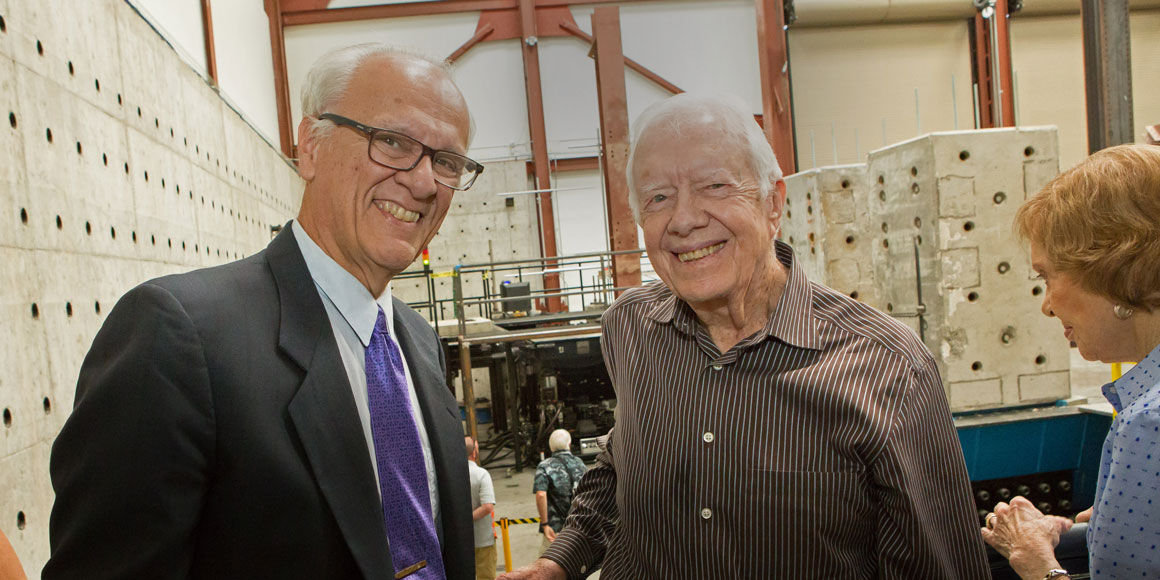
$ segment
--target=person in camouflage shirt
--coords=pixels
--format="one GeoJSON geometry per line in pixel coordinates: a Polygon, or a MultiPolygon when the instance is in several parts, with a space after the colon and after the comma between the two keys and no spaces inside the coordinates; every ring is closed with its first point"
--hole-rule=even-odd
{"type": "Polygon", "coordinates": [[[550,435],[548,442],[553,455],[540,463],[537,468],[534,481],[534,488],[543,537],[540,551],[541,555],[555,538],[556,534],[563,529],[572,501],[573,493],[587,469],[582,460],[576,457],[570,452],[571,438],[569,432],[559,428],[550,435]]]}

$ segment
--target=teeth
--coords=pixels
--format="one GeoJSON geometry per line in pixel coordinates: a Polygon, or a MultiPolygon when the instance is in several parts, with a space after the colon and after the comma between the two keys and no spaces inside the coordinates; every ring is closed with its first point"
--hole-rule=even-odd
{"type": "Polygon", "coordinates": [[[377,201],[376,206],[382,210],[387,212],[403,222],[410,223],[417,221],[420,216],[419,212],[409,211],[389,201],[377,201]]]}
{"type": "Polygon", "coordinates": [[[681,262],[687,262],[705,257],[719,251],[726,244],[723,242],[710,246],[694,251],[678,254],[678,257],[681,262]]]}

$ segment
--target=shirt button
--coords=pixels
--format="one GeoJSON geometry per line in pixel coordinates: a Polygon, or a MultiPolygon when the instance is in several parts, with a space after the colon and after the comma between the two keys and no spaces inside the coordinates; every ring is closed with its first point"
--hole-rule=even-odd
{"type": "Polygon", "coordinates": [[[712,443],[714,440],[714,434],[711,432],[705,432],[703,435],[703,441],[706,443],[712,443]]]}
{"type": "Polygon", "coordinates": [[[721,364],[716,364],[712,365],[713,370],[718,371],[722,370],[722,368],[723,368],[721,364]]]}
{"type": "Polygon", "coordinates": [[[587,567],[586,565],[583,565],[580,567],[580,571],[582,574],[587,572],[587,567]]]}
{"type": "Polygon", "coordinates": [[[708,508],[703,508],[701,511],[701,516],[702,518],[707,520],[711,518],[712,516],[712,511],[708,508]]]}

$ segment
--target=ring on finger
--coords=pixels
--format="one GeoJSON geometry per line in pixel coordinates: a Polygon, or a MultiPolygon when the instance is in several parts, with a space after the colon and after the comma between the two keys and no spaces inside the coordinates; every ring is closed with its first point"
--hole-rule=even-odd
{"type": "Polygon", "coordinates": [[[994,523],[997,516],[994,512],[986,514],[985,519],[986,527],[990,529],[994,529],[994,523]]]}

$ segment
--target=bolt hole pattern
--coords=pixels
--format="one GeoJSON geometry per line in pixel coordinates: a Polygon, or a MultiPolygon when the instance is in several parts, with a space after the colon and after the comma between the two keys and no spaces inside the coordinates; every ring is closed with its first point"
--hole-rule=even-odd
{"type": "Polygon", "coordinates": [[[1007,262],[1000,262],[997,267],[998,274],[1005,274],[1010,271],[1010,264],[1007,262]]]}
{"type": "Polygon", "coordinates": [[[922,223],[922,221],[920,217],[915,217],[913,221],[914,225],[914,227],[919,228],[921,227],[922,223]]]}
{"type": "Polygon", "coordinates": [[[111,238],[115,240],[116,238],[116,234],[115,227],[110,226],[110,232],[111,238]]]}
{"type": "Polygon", "coordinates": [[[81,142],[77,141],[76,144],[76,150],[78,155],[83,155],[83,147],[81,142]]]}
{"type": "Polygon", "coordinates": [[[63,228],[63,223],[62,219],[58,214],[55,219],[56,226],[59,231],[63,228]]]}
{"type": "Polygon", "coordinates": [[[848,179],[844,179],[841,183],[842,190],[843,189],[848,189],[850,186],[850,182],[848,179]]]}
{"type": "Polygon", "coordinates": [[[912,166],[910,173],[912,177],[917,177],[918,173],[917,167],[916,166],[912,166]]]}
{"type": "Polygon", "coordinates": [[[849,235],[845,238],[845,242],[850,245],[851,245],[855,242],[855,238],[853,235],[849,235]]]}
{"type": "Polygon", "coordinates": [[[980,371],[983,367],[982,363],[979,361],[974,361],[971,365],[972,372],[973,371],[980,371]]]}
{"type": "Polygon", "coordinates": [[[883,222],[880,227],[881,227],[881,231],[884,233],[888,233],[889,228],[887,223],[883,222]]]}
{"type": "Polygon", "coordinates": [[[959,159],[962,161],[967,161],[970,157],[970,152],[966,150],[964,150],[959,153],[959,159]]]}
{"type": "Polygon", "coordinates": [[[859,293],[856,291],[854,291],[849,294],[849,295],[851,298],[857,300],[859,296],[859,293]]]}
{"type": "Polygon", "coordinates": [[[104,166],[108,167],[108,159],[107,154],[102,153],[102,159],[104,166]]]}
{"type": "Polygon", "coordinates": [[[911,189],[912,193],[916,195],[920,193],[920,187],[918,183],[912,183],[911,189]]]}
{"type": "Polygon", "coordinates": [[[888,239],[884,239],[883,238],[882,243],[883,248],[889,248],[889,241],[888,239]]]}
{"type": "Polygon", "coordinates": [[[886,308],[888,312],[893,312],[893,308],[894,308],[892,303],[887,303],[886,308]]]}
{"type": "Polygon", "coordinates": [[[879,174],[877,181],[880,184],[884,184],[884,175],[879,174]]]}
{"type": "Polygon", "coordinates": [[[73,64],[72,61],[68,61],[68,69],[70,76],[75,76],[75,69],[73,64]]]}
{"type": "Polygon", "coordinates": [[[95,314],[99,315],[101,313],[101,309],[100,302],[95,300],[94,305],[94,310],[95,314]]]}
{"type": "Polygon", "coordinates": [[[880,190],[878,194],[880,201],[885,202],[886,200],[886,193],[884,190],[880,190]]]}
{"type": "Polygon", "coordinates": [[[993,202],[997,205],[1004,203],[1007,199],[1007,195],[1003,192],[997,192],[993,197],[993,202]]]}
{"type": "Polygon", "coordinates": [[[95,79],[94,82],[96,92],[100,92],[100,83],[99,79],[95,79]]]}

